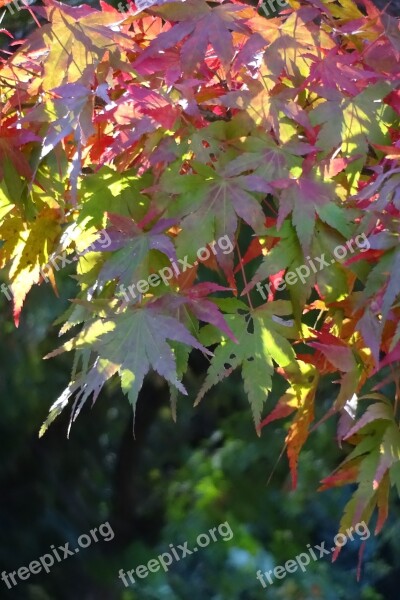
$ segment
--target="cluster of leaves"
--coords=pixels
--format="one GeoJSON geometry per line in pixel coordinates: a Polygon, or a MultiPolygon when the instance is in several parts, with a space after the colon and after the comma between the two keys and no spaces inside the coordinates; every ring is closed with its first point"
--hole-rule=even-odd
{"type": "Polygon", "coordinates": [[[85,5],[72,8],[47,0],[43,8],[32,8],[41,24],[1,66],[0,183],[0,268],[8,268],[16,323],[29,288],[43,281],[44,267],[56,292],[56,275],[48,262],[63,253],[76,257],[77,296],[62,319],[61,335],[78,326],[80,332],[51,354],[75,350],[71,383],[53,406],[44,429],[74,397],[72,421],[88,398],[96,399],[107,380],[116,375],[134,408],[146,373],[153,369],[169,382],[174,411],[177,392],[187,393],[182,381],[192,347],[210,358],[210,366],[198,399],[239,366],[258,432],[271,421],[292,415],[286,445],[294,486],[299,453],[315,420],[315,404],[322,376],[338,379],[338,392],[323,418],[339,415],[338,438],[355,446],[339,470],[323,482],[324,487],[355,482],[359,485],[344,514],[341,530],[379,511],[378,530],[386,517],[389,484],[400,486],[400,437],[396,417],[399,382],[400,340],[399,267],[400,197],[399,192],[400,36],[398,20],[380,12],[367,0],[359,7],[351,0],[293,0],[280,17],[267,20],[242,2],[191,0],[154,3],[148,10],[122,14],[103,2],[100,12],[85,5]],[[368,237],[370,249],[316,272],[282,292],[272,291],[265,303],[251,291],[256,283],[293,270],[361,233],[368,237]],[[218,251],[188,271],[129,299],[121,290],[185,257],[193,264],[198,250],[226,235],[235,244],[235,254],[218,251]],[[268,416],[262,420],[263,407],[276,376],[283,378],[288,388],[268,416]],[[111,244],[105,248],[97,240],[106,233],[111,244]],[[387,399],[379,389],[385,386],[394,393],[387,399]]]}

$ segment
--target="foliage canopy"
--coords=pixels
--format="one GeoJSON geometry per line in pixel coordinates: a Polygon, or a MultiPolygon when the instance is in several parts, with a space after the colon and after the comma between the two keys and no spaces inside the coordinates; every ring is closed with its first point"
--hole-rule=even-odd
{"type": "Polygon", "coordinates": [[[52,407],[43,431],[73,397],[72,420],[89,398],[96,399],[107,380],[116,375],[134,408],[146,373],[152,368],[169,382],[174,412],[192,347],[209,356],[210,366],[198,399],[239,366],[258,432],[272,420],[292,416],[285,442],[293,480],[296,485],[298,456],[316,420],[323,377],[337,380],[337,394],[322,418],[338,416],[338,443],[347,442],[353,447],[346,460],[321,486],[358,485],[341,521],[341,530],[378,512],[378,531],[386,518],[389,486],[400,488],[400,435],[397,420],[400,348],[400,269],[399,121],[400,107],[399,74],[400,33],[397,19],[380,12],[367,0],[359,7],[351,0],[292,0],[280,17],[268,20],[241,2],[159,2],[144,12],[123,15],[103,2],[100,12],[85,5],[72,8],[47,0],[43,9],[34,9],[42,23],[1,67],[0,190],[0,266],[8,270],[17,325],[28,290],[48,279],[57,293],[57,256],[74,262],[77,292],[67,313],[59,318],[64,336],[77,326],[80,331],[50,355],[72,350],[76,352],[70,384],[52,407]],[[333,255],[337,247],[358,238],[368,239],[368,247],[342,261],[332,260],[325,269],[311,268],[312,257],[333,255]],[[301,271],[307,264],[308,274],[281,290],[273,284],[265,301],[254,289],[264,279],[276,284],[285,273],[301,271]],[[264,403],[277,377],[284,379],[287,390],[263,420],[264,403]],[[169,278],[129,296],[123,290],[160,272],[172,272],[169,278]],[[235,252],[223,252],[214,242],[224,237],[234,242],[235,252]],[[170,267],[185,258],[192,268],[179,273],[170,267]],[[197,252],[208,247],[208,258],[201,260],[197,252]]]}

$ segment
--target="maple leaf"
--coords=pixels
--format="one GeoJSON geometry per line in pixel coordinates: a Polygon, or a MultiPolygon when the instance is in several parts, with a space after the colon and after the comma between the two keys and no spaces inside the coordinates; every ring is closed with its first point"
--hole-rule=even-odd
{"type": "Polygon", "coordinates": [[[135,222],[142,221],[149,208],[149,199],[142,191],[152,183],[152,178],[150,174],[143,174],[140,178],[135,170],[128,170],[120,174],[109,167],[102,167],[98,172],[85,177],[81,184],[80,193],[81,210],[79,216],[79,222],[90,224],[99,229],[106,225],[107,213],[111,213],[133,218],[135,222]]]}
{"type": "Polygon", "coordinates": [[[214,325],[218,329],[237,343],[235,336],[227,324],[222,313],[220,311],[217,304],[207,297],[210,293],[224,291],[230,291],[230,288],[225,287],[209,282],[203,282],[196,285],[192,285],[186,290],[182,290],[180,294],[167,294],[152,303],[153,306],[160,307],[180,321],[185,323],[189,326],[194,323],[190,312],[200,321],[214,325]]]}
{"type": "Polygon", "coordinates": [[[313,82],[310,87],[314,92],[318,92],[323,96],[327,95],[326,89],[340,89],[352,96],[356,96],[361,90],[356,84],[363,81],[364,87],[367,80],[374,80],[381,79],[383,76],[374,71],[368,71],[354,66],[360,61],[360,55],[356,52],[349,54],[340,54],[338,48],[334,48],[327,53],[327,55],[320,59],[313,55],[306,55],[313,63],[310,70],[310,74],[304,83],[304,87],[309,83],[313,82]]]}
{"type": "Polygon", "coordinates": [[[301,390],[301,397],[298,403],[300,405],[292,422],[285,440],[287,447],[287,455],[289,460],[289,464],[291,472],[292,484],[292,488],[295,489],[297,485],[297,469],[300,452],[308,438],[309,434],[309,427],[313,420],[314,416],[314,410],[315,384],[307,386],[303,386],[301,390]]]}
{"type": "MultiPolygon", "coordinates": [[[[341,264],[332,261],[328,268],[318,267],[313,263],[309,263],[310,257],[303,254],[296,231],[289,219],[286,219],[279,230],[275,227],[267,227],[262,239],[269,239],[269,247],[263,252],[264,256],[261,264],[252,278],[241,293],[242,296],[250,291],[256,284],[265,283],[267,279],[279,275],[279,279],[287,276],[287,290],[291,298],[294,316],[299,330],[301,329],[303,309],[312,292],[313,288],[317,290],[319,296],[327,301],[334,301],[346,297],[348,290],[348,285],[345,271],[341,264]],[[306,277],[298,277],[299,273],[306,273],[306,277]]],[[[310,252],[310,256],[325,258],[333,255],[335,248],[343,241],[341,236],[330,227],[318,220],[315,230],[310,252]]],[[[276,289],[273,284],[269,289],[268,299],[271,300],[275,295],[276,289]]],[[[257,284],[257,290],[262,294],[262,288],[257,284]]],[[[347,231],[347,223],[343,222],[344,231],[347,231]]]]}
{"type": "Polygon", "coordinates": [[[45,209],[37,217],[33,223],[26,223],[17,215],[13,215],[11,219],[3,223],[0,227],[0,239],[5,242],[0,251],[0,268],[4,268],[8,263],[10,267],[9,275],[11,280],[11,288],[14,299],[14,317],[15,325],[19,324],[20,313],[25,299],[32,286],[38,283],[41,277],[42,269],[46,267],[52,250],[61,231],[58,211],[50,209],[45,209]]]}
{"type": "Polygon", "coordinates": [[[274,371],[274,363],[283,368],[296,363],[295,353],[288,339],[297,335],[292,328],[282,324],[273,318],[277,315],[288,315],[291,311],[290,303],[281,301],[270,302],[266,307],[259,308],[243,316],[238,313],[225,315],[228,324],[237,339],[237,343],[224,337],[220,344],[215,350],[206,378],[196,400],[197,405],[208,390],[241,365],[242,376],[245,390],[248,396],[252,411],[255,425],[259,425],[262,409],[268,395],[272,388],[272,378],[274,371]],[[259,368],[259,360],[261,360],[264,368],[259,368]]]}
{"type": "Polygon", "coordinates": [[[271,90],[274,85],[280,82],[282,73],[286,74],[299,85],[305,77],[309,75],[312,63],[308,54],[314,50],[316,44],[321,49],[328,49],[334,47],[333,41],[321,28],[315,27],[311,20],[319,13],[314,8],[307,11],[303,10],[295,11],[280,23],[274,26],[270,23],[272,31],[265,36],[270,42],[264,54],[264,63],[262,71],[264,85],[271,90]]]}
{"type": "MultiPolygon", "coordinates": [[[[180,195],[177,201],[172,204],[168,212],[171,217],[181,217],[182,230],[177,240],[177,250],[179,254],[194,258],[193,244],[196,240],[200,247],[207,243],[227,235],[232,242],[235,237],[239,217],[255,231],[262,227],[265,218],[261,205],[253,193],[265,194],[273,190],[271,186],[261,177],[254,175],[246,175],[235,177],[226,177],[224,173],[217,173],[214,169],[193,161],[193,166],[199,174],[193,175],[186,175],[178,179],[170,175],[162,180],[162,188],[175,195],[180,195]]],[[[232,269],[233,257],[231,253],[225,254],[219,251],[216,256],[218,262],[227,273],[232,269]]]]}
{"type": "Polygon", "coordinates": [[[121,20],[119,13],[101,12],[92,9],[87,6],[68,7],[53,0],[47,0],[47,16],[51,23],[45,25],[35,33],[21,50],[25,52],[31,50],[38,38],[45,43],[48,50],[48,57],[44,64],[44,75],[42,83],[45,90],[51,90],[65,83],[74,83],[78,81],[83,85],[91,81],[96,67],[100,62],[106,52],[110,52],[112,61],[114,55],[119,55],[118,42],[122,47],[133,48],[133,43],[129,36],[120,32],[113,31],[111,27],[121,20]]]}
{"type": "Polygon", "coordinates": [[[71,83],[54,89],[53,94],[59,96],[53,100],[36,106],[20,121],[32,123],[39,122],[48,123],[48,130],[43,140],[39,160],[41,160],[56,148],[59,143],[72,134],[77,149],[71,160],[70,179],[72,191],[71,195],[74,201],[77,196],[77,183],[78,177],[81,173],[82,161],[82,150],[95,131],[92,121],[94,108],[95,93],[89,88],[79,83],[71,83]]]}
{"type": "Polygon", "coordinates": [[[281,226],[288,214],[292,213],[292,221],[305,254],[309,253],[314,232],[316,216],[342,233],[346,238],[349,234],[349,227],[343,210],[335,202],[335,192],[333,187],[330,183],[317,180],[308,176],[303,176],[298,179],[286,180],[274,183],[274,187],[281,187],[278,218],[277,223],[278,228],[281,226]]]}
{"type": "Polygon", "coordinates": [[[21,149],[23,145],[39,139],[34,133],[24,130],[20,130],[15,127],[15,118],[5,119],[0,125],[0,179],[7,177],[7,165],[13,166],[18,174],[28,179],[32,177],[32,171],[27,158],[21,149]]]}
{"type": "Polygon", "coordinates": [[[314,401],[318,380],[318,372],[315,367],[298,359],[297,362],[287,368],[287,376],[290,381],[291,385],[285,393],[279,400],[275,407],[271,412],[259,425],[260,430],[271,422],[280,419],[287,417],[295,411],[294,417],[291,423],[285,440],[291,473],[292,479],[292,487],[295,488],[297,484],[297,469],[299,454],[309,435],[309,427],[313,420],[314,416],[314,401]]]}
{"type": "Polygon", "coordinates": [[[325,489],[334,485],[356,482],[358,486],[352,497],[346,506],[340,525],[340,531],[363,520],[368,523],[373,510],[377,505],[379,513],[376,533],[381,529],[387,513],[387,488],[389,481],[394,485],[398,485],[398,478],[400,458],[400,431],[394,420],[392,406],[383,396],[382,401],[370,405],[361,417],[346,435],[345,439],[349,440],[356,434],[361,438],[354,449],[346,458],[333,475],[323,480],[321,489],[325,489]]]}
{"type": "MultiPolygon", "coordinates": [[[[150,261],[148,257],[150,250],[157,250],[165,255],[172,261],[177,261],[175,248],[171,238],[162,232],[170,228],[176,222],[172,220],[160,219],[156,225],[149,231],[144,231],[129,218],[109,213],[108,218],[112,226],[104,231],[109,240],[107,251],[114,252],[111,258],[107,259],[96,278],[96,288],[102,289],[109,281],[116,279],[122,284],[129,285],[138,280],[148,277],[150,269],[150,261]]],[[[91,245],[91,251],[102,251],[102,240],[91,245]]]]}
{"type": "Polygon", "coordinates": [[[391,92],[384,99],[385,103],[392,107],[399,115],[400,113],[400,90],[395,90],[391,92]]]}
{"type": "Polygon", "coordinates": [[[289,142],[280,146],[276,144],[272,136],[263,135],[253,136],[246,140],[242,151],[238,157],[229,162],[225,169],[226,176],[236,176],[251,170],[255,173],[269,182],[277,180],[281,180],[288,177],[291,168],[301,165],[300,156],[308,154],[316,150],[310,144],[299,142],[289,142]]]}
{"type": "Polygon", "coordinates": [[[196,348],[207,354],[211,354],[203,345],[198,342],[178,320],[170,316],[161,314],[152,306],[148,305],[144,308],[130,309],[111,318],[105,318],[87,323],[77,336],[46,356],[47,359],[66,351],[75,350],[80,354],[94,352],[97,356],[89,372],[89,380],[86,372],[74,379],[49,411],[55,408],[64,408],[73,394],[77,394],[74,407],[79,403],[79,409],[92,393],[95,399],[108,378],[116,373],[120,375],[122,390],[127,395],[135,411],[137,399],[146,374],[153,369],[186,396],[187,391],[177,376],[175,356],[167,340],[178,342],[192,348],[196,348]]]}
{"type": "MultiPolygon", "coordinates": [[[[234,57],[234,48],[232,40],[232,32],[236,32],[249,35],[251,31],[246,25],[244,19],[235,15],[243,9],[239,6],[225,5],[211,8],[202,0],[187,0],[182,6],[176,7],[171,19],[178,22],[168,30],[161,33],[138,58],[134,66],[138,67],[144,61],[161,53],[187,38],[180,50],[180,56],[183,71],[188,74],[193,73],[203,60],[210,44],[226,68],[234,57]]],[[[163,14],[159,9],[156,13],[163,14]]]]}
{"type": "MultiPolygon", "coordinates": [[[[155,121],[161,124],[165,129],[172,130],[176,122],[180,115],[180,107],[174,105],[173,101],[165,94],[149,89],[145,85],[128,85],[125,92],[118,100],[113,102],[111,112],[115,119],[123,121],[127,120],[126,112],[129,114],[128,121],[130,125],[133,117],[145,115],[149,116],[155,121]],[[132,105],[134,109],[133,115],[130,114],[132,105]]],[[[103,114],[109,117],[108,111],[103,114]]]]}
{"type": "Polygon", "coordinates": [[[94,102],[94,92],[89,88],[79,83],[71,83],[54,89],[53,92],[57,97],[43,105],[39,105],[32,109],[22,121],[31,123],[38,122],[49,123],[48,131],[43,141],[40,159],[44,157],[56,147],[56,145],[73,132],[75,140],[78,144],[86,145],[89,138],[95,131],[92,122],[94,102]]]}
{"type": "MultiPolygon", "coordinates": [[[[296,231],[289,220],[285,220],[278,232],[277,227],[271,227],[266,229],[265,235],[272,239],[271,247],[266,251],[261,264],[252,279],[245,287],[241,293],[242,296],[248,293],[256,284],[265,283],[268,278],[287,271],[294,272],[304,264],[304,260],[296,231]]],[[[302,314],[303,308],[311,293],[312,288],[315,282],[315,274],[311,272],[309,277],[303,281],[297,278],[293,285],[289,285],[289,292],[292,302],[293,312],[298,329],[301,329],[302,314]]],[[[274,298],[275,293],[271,291],[268,296],[269,301],[274,298]]],[[[257,288],[261,294],[259,284],[257,288]]]]}
{"type": "Polygon", "coordinates": [[[388,143],[387,133],[390,124],[393,120],[392,109],[383,103],[384,98],[391,89],[386,82],[371,85],[353,98],[339,98],[322,102],[310,112],[310,120],[313,125],[321,125],[316,144],[320,148],[326,153],[335,147],[341,147],[343,153],[347,156],[359,155],[358,159],[349,165],[346,170],[354,173],[360,170],[366,161],[368,153],[368,144],[379,144],[384,145],[388,143]]]}
{"type": "MultiPolygon", "coordinates": [[[[292,89],[285,88],[278,94],[272,94],[265,84],[249,78],[245,85],[238,91],[231,91],[218,99],[218,104],[236,110],[244,111],[249,115],[256,125],[260,125],[267,129],[272,128],[275,134],[285,142],[289,141],[287,135],[292,129],[290,122],[291,119],[303,127],[311,133],[312,129],[308,114],[294,99],[296,95],[292,89]]],[[[264,83],[265,74],[261,68],[262,77],[264,83]]]]}

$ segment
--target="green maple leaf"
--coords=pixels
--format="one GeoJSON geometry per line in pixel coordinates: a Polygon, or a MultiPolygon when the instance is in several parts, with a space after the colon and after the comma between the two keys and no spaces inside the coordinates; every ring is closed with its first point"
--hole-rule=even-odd
{"type": "Polygon", "coordinates": [[[356,191],[361,171],[368,158],[368,145],[375,144],[382,145],[389,144],[388,130],[391,124],[396,121],[393,110],[383,102],[384,97],[391,91],[388,84],[381,82],[370,86],[353,98],[342,98],[339,103],[338,99],[326,101],[320,104],[309,113],[312,126],[321,125],[316,145],[326,154],[331,152],[333,148],[341,147],[344,156],[359,156],[358,160],[352,161],[345,170],[352,176],[352,190],[356,191]]]}
{"type": "Polygon", "coordinates": [[[119,366],[122,388],[127,395],[134,407],[145,376],[151,369],[153,369],[184,394],[188,393],[178,378],[176,370],[176,360],[167,339],[183,343],[202,350],[208,352],[188,331],[178,320],[172,317],[160,314],[150,308],[130,311],[118,316],[114,320],[115,328],[93,344],[93,348],[98,352],[100,357],[104,358],[119,366]]]}
{"type": "Polygon", "coordinates": [[[323,102],[310,112],[310,120],[313,125],[322,125],[316,145],[323,150],[328,152],[342,143],[342,149],[345,155],[362,154],[366,160],[368,149],[368,143],[385,144],[386,136],[390,122],[394,122],[392,109],[383,103],[383,98],[390,92],[390,86],[384,83],[379,83],[367,87],[363,92],[352,98],[344,98],[339,102],[335,100],[323,102]]]}
{"type": "Polygon", "coordinates": [[[128,170],[123,173],[116,172],[109,167],[105,166],[98,171],[83,178],[81,183],[80,194],[82,206],[79,216],[79,222],[87,222],[99,229],[106,225],[106,213],[109,212],[132,218],[137,222],[144,218],[148,211],[149,201],[148,197],[143,194],[142,190],[150,186],[152,182],[152,178],[148,173],[138,176],[134,170],[128,170]]]}
{"type": "Polygon", "coordinates": [[[312,147],[305,143],[301,143],[291,142],[280,145],[276,144],[271,134],[257,132],[257,134],[247,138],[241,147],[239,155],[233,160],[230,161],[226,168],[226,174],[230,176],[238,175],[251,170],[256,174],[268,181],[289,178],[290,170],[295,167],[301,168],[301,156],[308,153],[312,147]]]}
{"type": "MultiPolygon", "coordinates": [[[[163,189],[179,197],[172,204],[167,215],[182,218],[181,225],[182,230],[177,239],[177,253],[182,256],[186,255],[194,259],[197,248],[226,235],[233,241],[237,230],[238,220],[242,219],[255,231],[263,227],[265,217],[259,201],[254,194],[265,194],[271,192],[271,188],[265,180],[255,175],[230,177],[223,171],[218,173],[210,167],[193,161],[192,164],[197,173],[183,176],[177,174],[173,175],[169,174],[162,182],[163,189]],[[198,245],[194,245],[197,239],[198,245]]],[[[233,262],[233,254],[218,254],[217,259],[221,266],[230,269],[233,262]]]]}
{"type": "Polygon", "coordinates": [[[186,395],[186,390],[178,376],[175,354],[167,340],[199,349],[206,353],[211,354],[203,345],[199,343],[176,318],[158,313],[152,306],[145,308],[128,310],[111,318],[98,319],[85,325],[78,335],[56,350],[50,353],[46,358],[53,357],[65,351],[77,350],[78,357],[75,361],[76,366],[81,359],[83,366],[82,371],[74,378],[74,373],[70,384],[50,409],[50,414],[41,431],[42,434],[67,404],[71,396],[76,394],[72,418],[75,419],[85,401],[92,395],[95,401],[106,381],[117,372],[121,379],[121,386],[135,410],[137,399],[145,377],[152,368],[173,386],[186,395]],[[91,353],[96,357],[89,367],[91,353]]]}
{"type": "Polygon", "coordinates": [[[282,224],[287,216],[292,212],[292,221],[304,253],[309,253],[311,244],[314,234],[316,220],[317,216],[324,222],[340,232],[346,237],[350,237],[350,230],[344,210],[335,203],[335,192],[334,187],[331,183],[322,181],[309,176],[303,176],[298,179],[290,180],[289,184],[285,182],[279,198],[278,228],[282,224]]]}
{"type": "MultiPolygon", "coordinates": [[[[243,289],[242,296],[247,293],[258,283],[268,284],[268,278],[283,270],[287,273],[296,274],[296,269],[304,269],[305,265],[309,270],[309,274],[303,281],[296,275],[295,279],[289,279],[290,283],[286,288],[291,297],[293,308],[293,313],[300,328],[303,306],[310,297],[313,287],[317,284],[322,297],[329,301],[333,301],[345,296],[347,292],[347,283],[345,269],[338,262],[331,263],[334,249],[343,242],[343,238],[335,231],[317,219],[313,238],[311,256],[318,257],[324,255],[328,260],[330,268],[320,268],[316,260],[314,264],[314,271],[302,251],[295,229],[290,220],[286,219],[279,231],[273,227],[266,229],[266,235],[281,239],[268,251],[249,284],[243,289]]],[[[265,289],[264,294],[268,293],[265,289]]]]}
{"type": "Polygon", "coordinates": [[[272,387],[272,378],[274,371],[274,363],[283,368],[296,364],[296,356],[288,338],[295,338],[296,334],[291,322],[279,319],[279,315],[291,315],[291,304],[286,301],[276,301],[243,315],[238,313],[224,316],[238,341],[237,344],[227,337],[223,337],[221,342],[215,351],[203,385],[196,399],[196,404],[200,401],[208,390],[226,377],[237,367],[241,366],[245,392],[247,393],[256,427],[259,423],[263,406],[272,387]]]}

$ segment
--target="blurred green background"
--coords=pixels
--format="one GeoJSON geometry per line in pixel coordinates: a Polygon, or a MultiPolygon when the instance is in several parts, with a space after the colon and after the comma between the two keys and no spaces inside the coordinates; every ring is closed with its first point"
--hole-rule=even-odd
{"type": "MultiPolygon", "coordinates": [[[[57,275],[61,298],[56,298],[49,285],[43,284],[30,293],[18,331],[13,325],[10,302],[0,293],[0,396],[2,401],[0,484],[0,571],[12,572],[50,551],[50,546],[68,543],[74,548],[79,536],[109,520],[115,536],[112,541],[100,541],[53,566],[49,574],[33,575],[10,590],[0,580],[0,597],[27,600],[243,600],[301,600],[324,599],[397,600],[400,571],[398,501],[392,500],[391,513],[382,535],[368,539],[360,582],[355,581],[360,541],[349,542],[333,565],[328,557],[310,564],[305,573],[297,572],[263,589],[256,578],[256,570],[266,571],[306,551],[306,545],[332,540],[351,489],[316,493],[319,481],[338,465],[343,455],[336,446],[334,422],[328,422],[312,435],[300,459],[298,489],[291,492],[287,460],[281,456],[287,426],[282,421],[271,425],[257,438],[239,372],[210,392],[196,409],[192,403],[208,365],[200,354],[194,353],[186,380],[189,396],[179,401],[177,424],[172,421],[166,385],[155,375],[148,378],[140,396],[133,438],[132,412],[116,381],[106,388],[93,408],[86,405],[67,439],[68,411],[59,417],[40,441],[37,433],[53,402],[68,383],[72,357],[67,354],[45,362],[41,358],[60,343],[53,323],[74,295],[74,283],[66,269],[57,275]],[[191,549],[198,535],[227,521],[234,534],[230,541],[220,540],[164,570],[150,575],[127,589],[118,577],[119,569],[127,571],[186,541],[191,549]]],[[[20,40],[34,24],[25,10],[10,16],[8,12],[1,23],[20,40]]],[[[331,402],[335,386],[326,382],[318,399],[321,411],[331,402]]],[[[267,410],[275,404],[280,386],[269,400],[267,410]]],[[[9,42],[1,35],[3,47],[9,42]]]]}

